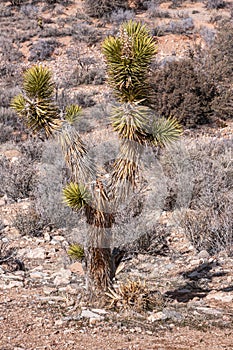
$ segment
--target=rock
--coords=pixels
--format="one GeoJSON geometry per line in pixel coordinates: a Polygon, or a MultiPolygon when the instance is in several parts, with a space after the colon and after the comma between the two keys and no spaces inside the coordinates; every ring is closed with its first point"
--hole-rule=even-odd
{"type": "Polygon", "coordinates": [[[78,262],[76,262],[74,263],[69,266],[69,270],[74,273],[81,275],[84,275],[83,266],[82,268],[82,263],[78,262]]]}
{"type": "Polygon", "coordinates": [[[198,258],[206,260],[208,260],[210,256],[208,252],[205,250],[203,250],[198,253],[198,258]]]}
{"type": "Polygon", "coordinates": [[[51,239],[51,238],[48,232],[45,232],[44,235],[44,240],[45,242],[49,242],[51,239]]]}
{"type": "Polygon", "coordinates": [[[46,286],[43,288],[43,291],[45,295],[49,295],[57,291],[57,289],[55,288],[50,287],[46,286]]]}
{"type": "Polygon", "coordinates": [[[161,320],[166,320],[170,319],[174,321],[181,321],[183,318],[182,314],[177,312],[173,310],[167,310],[165,309],[161,312],[157,312],[152,314],[148,317],[148,321],[153,322],[161,320]]]}
{"type": "Polygon", "coordinates": [[[9,280],[19,281],[23,281],[24,280],[24,276],[15,274],[7,274],[3,277],[9,280]]]}
{"type": "Polygon", "coordinates": [[[26,251],[25,256],[26,258],[31,259],[43,259],[44,261],[45,257],[45,249],[40,247],[36,248],[35,248],[28,251],[26,251]]]}
{"type": "Polygon", "coordinates": [[[108,313],[105,309],[91,309],[92,312],[102,315],[104,315],[108,313]]]}
{"type": "Polygon", "coordinates": [[[82,310],[81,315],[81,317],[92,319],[103,320],[104,318],[103,316],[99,315],[99,314],[89,310],[82,310]]]}
{"type": "Polygon", "coordinates": [[[57,286],[61,285],[65,285],[69,283],[69,280],[71,276],[71,272],[72,271],[68,270],[62,268],[59,272],[55,274],[56,276],[54,280],[54,284],[57,286]]]}
{"type": "Polygon", "coordinates": [[[3,289],[9,289],[17,287],[23,287],[23,282],[19,281],[10,281],[10,283],[4,286],[6,287],[3,289]]]}
{"type": "Polygon", "coordinates": [[[211,300],[212,299],[220,301],[225,303],[229,303],[233,301],[233,293],[229,294],[231,293],[219,292],[213,291],[211,292],[207,295],[205,299],[207,300],[211,300]]]}
{"type": "Polygon", "coordinates": [[[56,325],[54,326],[59,326],[63,325],[64,321],[62,320],[56,320],[54,324],[56,325]]]}
{"type": "Polygon", "coordinates": [[[30,278],[35,279],[43,279],[48,276],[47,275],[47,274],[44,273],[39,271],[34,271],[30,273],[30,278]]]}
{"type": "Polygon", "coordinates": [[[200,259],[195,259],[190,261],[190,265],[191,267],[200,265],[201,262],[200,259]]]}
{"type": "Polygon", "coordinates": [[[166,320],[168,317],[162,312],[159,312],[151,314],[148,318],[148,321],[153,322],[161,320],[166,320]]]}

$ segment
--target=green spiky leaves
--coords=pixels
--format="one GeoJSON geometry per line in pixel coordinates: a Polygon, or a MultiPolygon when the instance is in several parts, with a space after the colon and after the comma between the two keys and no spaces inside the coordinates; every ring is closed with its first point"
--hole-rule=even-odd
{"type": "Polygon", "coordinates": [[[137,142],[141,144],[144,142],[147,136],[147,131],[150,119],[148,118],[151,114],[150,109],[144,106],[140,106],[136,103],[125,103],[118,107],[113,110],[112,124],[114,131],[116,131],[121,139],[126,139],[137,142]]]}
{"type": "Polygon", "coordinates": [[[53,101],[54,88],[54,84],[52,81],[51,72],[45,67],[38,65],[39,66],[34,66],[27,70],[24,76],[24,81],[23,85],[24,93],[13,98],[11,106],[17,113],[19,117],[23,118],[26,124],[33,132],[37,132],[43,129],[48,137],[56,130],[60,128],[61,122],[58,117],[58,109],[53,101]]]}
{"type": "Polygon", "coordinates": [[[49,70],[49,69],[41,65],[36,65],[27,70],[24,75],[24,79],[23,88],[29,98],[49,99],[53,96],[54,92],[54,84],[52,80],[52,74],[49,70]]]}
{"type": "Polygon", "coordinates": [[[173,118],[167,119],[163,118],[159,118],[154,120],[152,128],[152,132],[153,136],[152,143],[156,146],[166,146],[173,142],[178,140],[182,133],[182,128],[176,119],[171,119],[173,118]]]}
{"type": "Polygon", "coordinates": [[[107,37],[103,44],[103,52],[106,59],[108,68],[109,82],[120,100],[126,102],[139,101],[148,97],[148,84],[146,83],[147,79],[148,71],[151,61],[156,52],[155,44],[153,38],[150,34],[145,25],[137,22],[130,21],[122,24],[120,31],[120,35],[116,37],[107,37]]]}
{"type": "Polygon", "coordinates": [[[75,123],[79,118],[81,113],[82,109],[79,105],[75,105],[73,104],[71,105],[66,107],[65,112],[65,117],[66,121],[70,123],[71,124],[75,123]]]}
{"type": "Polygon", "coordinates": [[[86,188],[85,186],[76,183],[70,182],[63,190],[63,194],[64,202],[71,208],[77,211],[82,208],[90,202],[91,198],[90,194],[86,188]]]}
{"type": "Polygon", "coordinates": [[[82,261],[85,255],[84,252],[84,248],[80,245],[76,243],[77,244],[71,244],[69,247],[67,252],[69,256],[73,259],[78,261],[82,261]]]}

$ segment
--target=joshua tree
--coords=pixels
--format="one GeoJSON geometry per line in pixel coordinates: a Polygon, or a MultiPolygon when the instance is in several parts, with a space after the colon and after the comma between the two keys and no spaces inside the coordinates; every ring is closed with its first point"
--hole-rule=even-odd
{"type": "Polygon", "coordinates": [[[148,107],[149,87],[147,80],[148,71],[152,59],[156,52],[155,44],[146,27],[142,24],[130,21],[122,25],[119,35],[115,37],[107,37],[103,44],[103,51],[106,61],[109,79],[109,83],[118,102],[118,107],[113,108],[112,117],[113,130],[118,133],[120,141],[120,151],[108,176],[93,163],[83,142],[73,124],[80,113],[80,107],[76,105],[68,106],[63,114],[60,113],[53,100],[54,88],[50,71],[41,65],[30,68],[24,76],[24,93],[14,98],[12,102],[12,106],[20,117],[24,118],[29,128],[33,131],[43,130],[48,137],[54,135],[59,138],[66,162],[70,170],[72,180],[63,190],[64,201],[75,211],[82,210],[89,225],[88,241],[84,249],[88,280],[92,283],[88,286],[94,286],[104,290],[110,285],[115,273],[118,262],[114,257],[114,252],[110,249],[111,237],[111,232],[118,206],[137,187],[140,162],[145,146],[164,146],[177,139],[181,133],[181,129],[175,120],[156,119],[154,112],[148,107]]]}

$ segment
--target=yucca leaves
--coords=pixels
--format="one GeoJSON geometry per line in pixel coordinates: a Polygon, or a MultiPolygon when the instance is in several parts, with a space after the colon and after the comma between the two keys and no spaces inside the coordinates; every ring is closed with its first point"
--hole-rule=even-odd
{"type": "Polygon", "coordinates": [[[63,198],[65,203],[71,208],[75,210],[78,210],[82,208],[90,202],[91,198],[90,194],[84,185],[79,184],[71,182],[63,189],[63,198]]]}
{"type": "Polygon", "coordinates": [[[41,65],[36,65],[27,70],[24,75],[24,79],[23,88],[29,98],[48,99],[52,98],[54,91],[55,86],[52,80],[52,75],[51,71],[47,68],[41,65]]]}
{"type": "Polygon", "coordinates": [[[120,35],[117,37],[107,37],[103,44],[103,53],[106,59],[108,68],[109,82],[120,100],[126,102],[130,101],[131,102],[148,98],[148,84],[146,83],[149,66],[153,57],[156,52],[155,44],[153,38],[150,34],[145,25],[137,22],[130,21],[121,25],[120,35]]]}
{"type": "Polygon", "coordinates": [[[82,261],[83,257],[84,259],[85,253],[84,255],[84,250],[83,246],[80,245],[76,243],[75,244],[71,244],[69,247],[67,252],[70,257],[75,260],[82,261]]]}
{"type": "Polygon", "coordinates": [[[58,136],[64,157],[67,164],[71,171],[72,178],[75,182],[90,183],[96,180],[96,172],[95,165],[89,156],[85,145],[80,136],[78,132],[73,125],[69,123],[64,121],[61,130],[59,131],[58,136]]]}
{"type": "Polygon", "coordinates": [[[79,105],[75,105],[73,104],[68,106],[67,106],[65,110],[65,120],[71,124],[75,123],[79,118],[81,113],[82,109],[79,105]]]}
{"type": "Polygon", "coordinates": [[[37,132],[43,129],[48,137],[56,130],[60,128],[61,122],[59,119],[59,111],[53,101],[54,85],[51,76],[51,72],[46,68],[42,66],[34,66],[27,70],[24,76],[24,84],[23,82],[24,93],[14,97],[11,103],[11,107],[15,110],[19,117],[23,118],[26,124],[33,132],[37,132]]]}
{"type": "Polygon", "coordinates": [[[152,129],[153,139],[151,143],[156,146],[166,146],[175,141],[181,136],[182,132],[182,128],[176,119],[172,119],[172,118],[168,119],[162,118],[158,118],[153,121],[152,129]]]}
{"type": "Polygon", "coordinates": [[[127,139],[133,141],[139,142],[140,144],[144,143],[147,137],[148,132],[148,128],[150,121],[150,117],[151,113],[149,108],[141,106],[136,103],[125,103],[118,107],[114,109],[113,108],[112,124],[114,131],[116,131],[121,139],[127,139]]]}

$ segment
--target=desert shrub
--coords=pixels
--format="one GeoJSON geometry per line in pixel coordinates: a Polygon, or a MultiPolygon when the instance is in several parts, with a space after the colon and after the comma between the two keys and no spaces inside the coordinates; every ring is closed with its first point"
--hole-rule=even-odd
{"type": "Polygon", "coordinates": [[[32,163],[27,159],[23,157],[11,161],[4,156],[0,158],[0,181],[1,185],[0,194],[3,195],[7,195],[11,199],[15,201],[26,198],[30,197],[32,195],[32,191],[35,185],[36,179],[36,173],[32,163]]]}
{"type": "Polygon", "coordinates": [[[118,24],[119,25],[123,22],[130,21],[128,20],[133,20],[135,17],[135,12],[131,10],[125,10],[121,8],[117,10],[112,12],[110,19],[110,21],[118,24]]]}
{"type": "Polygon", "coordinates": [[[62,189],[64,185],[68,180],[69,175],[68,175],[62,155],[58,145],[54,142],[46,141],[40,163],[38,166],[37,183],[33,190],[34,204],[35,213],[38,218],[44,222],[42,223],[57,228],[66,228],[75,227],[78,222],[79,214],[75,213],[63,203],[62,196],[62,189]]]}
{"type": "Polygon", "coordinates": [[[72,27],[72,37],[76,42],[76,40],[79,42],[84,42],[89,45],[93,45],[97,43],[102,39],[102,35],[101,31],[94,27],[86,23],[77,23],[79,24],[74,24],[72,27]]]}
{"type": "Polygon", "coordinates": [[[171,21],[168,25],[166,31],[170,32],[174,34],[183,34],[192,31],[194,28],[194,23],[192,18],[190,17],[186,18],[182,18],[181,20],[171,21]]]}
{"type": "Polygon", "coordinates": [[[221,9],[226,7],[226,1],[222,0],[207,0],[205,4],[207,9],[212,9],[210,10],[215,9],[221,9]]]}
{"type": "Polygon", "coordinates": [[[50,39],[52,40],[40,40],[33,44],[31,48],[30,47],[30,52],[29,61],[36,61],[34,62],[41,60],[41,61],[46,60],[51,57],[55,49],[56,48],[60,45],[59,44],[57,41],[50,39]]]}
{"type": "Polygon", "coordinates": [[[169,8],[174,9],[175,9],[181,6],[183,2],[183,0],[172,0],[171,5],[170,3],[169,8]]]}
{"type": "Polygon", "coordinates": [[[6,126],[2,123],[0,121],[0,144],[3,143],[4,143],[11,140],[12,139],[12,135],[13,129],[11,126],[6,126]]]}
{"type": "Polygon", "coordinates": [[[124,245],[123,246],[122,248],[124,248],[125,254],[127,257],[127,253],[132,254],[134,253],[139,254],[149,254],[157,256],[158,255],[167,255],[169,252],[168,241],[167,241],[169,234],[169,229],[165,225],[161,225],[157,223],[154,227],[143,234],[138,238],[134,240],[134,241],[124,245]]]}
{"type": "Polygon", "coordinates": [[[34,19],[36,15],[37,15],[39,10],[38,7],[35,6],[31,4],[26,4],[21,6],[20,11],[23,15],[31,19],[34,19]]]}
{"type": "Polygon", "coordinates": [[[36,161],[37,162],[41,160],[42,155],[44,148],[44,142],[40,140],[33,137],[29,137],[29,139],[18,145],[19,148],[24,157],[28,159],[29,161],[34,162],[36,161]]]}
{"type": "Polygon", "coordinates": [[[213,253],[222,249],[229,249],[233,241],[233,234],[232,225],[233,221],[232,210],[232,197],[233,175],[232,152],[233,149],[231,140],[212,138],[204,143],[196,140],[190,143],[183,143],[175,152],[174,148],[171,153],[163,154],[160,160],[163,167],[164,175],[167,179],[168,192],[169,196],[167,198],[170,202],[171,207],[167,210],[174,210],[174,217],[178,220],[177,223],[183,230],[194,246],[199,250],[206,249],[210,252],[213,253]],[[173,190],[172,194],[169,189],[173,190]]]}
{"type": "MultiPolygon", "coordinates": [[[[75,86],[83,84],[87,84],[100,85],[104,83],[106,78],[105,77],[106,74],[103,66],[99,65],[97,65],[97,63],[95,59],[91,57],[82,57],[79,55],[80,56],[76,56],[75,60],[77,63],[75,66],[75,68],[68,79],[69,86],[70,85],[75,86]]],[[[69,52],[67,52],[67,54],[70,58],[69,52]]]]}
{"type": "Polygon", "coordinates": [[[77,104],[84,108],[95,106],[96,102],[93,98],[93,94],[94,95],[97,93],[95,92],[89,94],[85,92],[80,92],[75,95],[75,100],[77,104]]]}
{"type": "Polygon", "coordinates": [[[25,127],[19,120],[16,116],[14,112],[9,108],[0,108],[0,122],[2,125],[2,129],[1,131],[2,135],[7,135],[10,130],[13,131],[9,135],[11,139],[11,140],[16,141],[20,140],[23,133],[26,134],[28,133],[25,127]]]}
{"type": "Polygon", "coordinates": [[[212,45],[216,35],[216,31],[208,28],[209,27],[202,27],[200,30],[200,34],[205,41],[205,42],[208,46],[212,45]]]}
{"type": "Polygon", "coordinates": [[[19,5],[23,4],[24,0],[10,0],[11,5],[14,6],[21,6],[19,5]]]}
{"type": "Polygon", "coordinates": [[[223,119],[232,118],[233,112],[233,93],[232,89],[233,75],[233,26],[232,22],[228,21],[229,22],[224,23],[219,27],[214,39],[207,49],[197,53],[202,56],[201,57],[202,70],[206,72],[208,80],[214,82],[216,86],[216,93],[214,99],[212,103],[212,108],[214,113],[216,117],[223,119]]]}
{"type": "Polygon", "coordinates": [[[36,211],[36,210],[31,207],[26,211],[18,210],[15,217],[14,218],[12,223],[13,225],[19,232],[22,236],[27,235],[27,236],[38,237],[42,235],[43,231],[48,224],[45,218],[41,217],[40,216],[36,211]]]}
{"type": "Polygon", "coordinates": [[[84,0],[84,4],[87,14],[91,16],[91,17],[95,17],[100,18],[110,14],[112,12],[120,8],[127,9],[128,7],[128,1],[124,0],[98,0],[93,2],[92,0],[84,0]]]}
{"type": "Polygon", "coordinates": [[[151,79],[151,83],[153,91],[152,101],[158,114],[163,115],[166,117],[174,116],[184,125],[193,127],[197,124],[202,124],[208,122],[212,113],[211,103],[215,95],[215,85],[207,82],[204,75],[196,69],[192,60],[184,59],[183,60],[167,62],[163,67],[159,67],[152,72],[151,79]]]}

